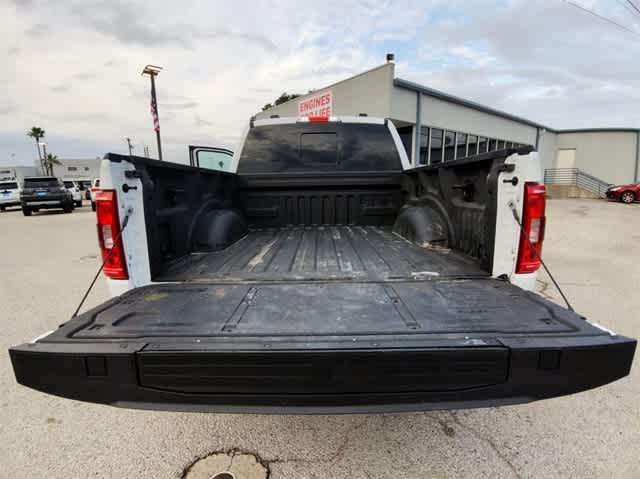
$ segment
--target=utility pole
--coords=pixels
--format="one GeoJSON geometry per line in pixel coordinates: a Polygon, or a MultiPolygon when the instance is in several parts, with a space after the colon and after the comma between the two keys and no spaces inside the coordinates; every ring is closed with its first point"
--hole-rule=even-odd
{"type": "Polygon", "coordinates": [[[131,143],[131,139],[128,137],[125,138],[125,139],[128,145],[129,155],[130,156],[132,156],[133,146],[131,143]]]}
{"type": "Polygon", "coordinates": [[[154,129],[156,133],[158,155],[158,159],[162,162],[162,151],[160,134],[160,130],[155,83],[155,77],[162,71],[162,67],[151,65],[146,65],[142,71],[142,75],[149,75],[151,82],[151,112],[154,123],[154,129]]]}

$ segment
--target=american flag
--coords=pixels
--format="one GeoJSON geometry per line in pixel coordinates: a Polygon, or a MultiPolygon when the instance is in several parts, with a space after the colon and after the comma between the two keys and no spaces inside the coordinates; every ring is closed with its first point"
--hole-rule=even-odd
{"type": "Polygon", "coordinates": [[[159,120],[158,116],[156,99],[155,98],[153,94],[152,93],[151,100],[151,105],[150,109],[152,116],[154,125],[154,129],[157,133],[160,129],[159,120]]]}

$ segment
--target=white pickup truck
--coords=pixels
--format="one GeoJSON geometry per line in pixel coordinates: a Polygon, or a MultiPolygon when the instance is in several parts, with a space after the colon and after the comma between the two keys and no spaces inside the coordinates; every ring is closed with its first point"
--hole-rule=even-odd
{"type": "Polygon", "coordinates": [[[545,194],[537,154],[529,147],[510,148],[420,167],[411,166],[393,123],[381,118],[311,118],[252,121],[230,161],[216,160],[222,171],[109,153],[102,162],[100,190],[96,192],[98,235],[113,299],[66,322],[53,332],[10,350],[16,378],[23,385],[59,396],[126,407],[180,410],[299,413],[427,410],[513,404],[573,393],[603,385],[629,374],[637,341],[611,332],[531,292],[540,263],[545,221],[545,194]]]}

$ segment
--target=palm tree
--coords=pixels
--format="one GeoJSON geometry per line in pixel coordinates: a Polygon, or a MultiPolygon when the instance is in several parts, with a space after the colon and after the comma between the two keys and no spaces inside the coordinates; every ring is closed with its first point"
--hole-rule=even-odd
{"type": "Polygon", "coordinates": [[[45,159],[44,162],[46,174],[49,176],[53,176],[53,165],[60,165],[61,163],[58,159],[57,155],[52,155],[50,152],[45,159]]]}
{"type": "Polygon", "coordinates": [[[42,155],[40,148],[40,139],[44,138],[45,134],[45,130],[37,126],[33,126],[27,133],[27,136],[33,138],[36,143],[41,170],[46,173],[42,155]]]}

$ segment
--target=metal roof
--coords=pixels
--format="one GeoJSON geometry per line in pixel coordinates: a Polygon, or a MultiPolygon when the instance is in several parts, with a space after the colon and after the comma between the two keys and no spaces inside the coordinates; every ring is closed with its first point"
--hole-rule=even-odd
{"type": "Polygon", "coordinates": [[[622,127],[618,128],[612,127],[606,127],[604,128],[593,128],[573,129],[551,130],[557,133],[586,133],[617,132],[627,132],[636,133],[640,132],[640,128],[634,128],[622,127]]]}
{"type": "Polygon", "coordinates": [[[399,78],[394,78],[394,85],[400,87],[423,93],[423,94],[456,104],[482,112],[501,117],[510,120],[525,124],[537,128],[542,128],[553,131],[553,129],[541,124],[536,123],[530,120],[491,108],[481,104],[452,95],[406,80],[399,78]]]}
{"type": "Polygon", "coordinates": [[[403,88],[412,90],[436,98],[489,114],[537,128],[546,130],[553,133],[587,133],[610,132],[640,132],[639,128],[622,127],[618,128],[613,127],[597,128],[571,129],[557,129],[537,123],[527,119],[485,106],[485,105],[468,100],[428,87],[406,80],[399,78],[394,78],[394,85],[403,88]]]}

